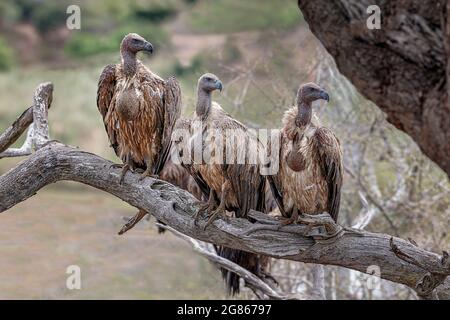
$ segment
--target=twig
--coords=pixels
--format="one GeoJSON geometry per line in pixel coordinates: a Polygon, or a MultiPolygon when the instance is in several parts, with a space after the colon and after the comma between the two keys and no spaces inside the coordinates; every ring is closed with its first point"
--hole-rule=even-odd
{"type": "MultiPolygon", "coordinates": [[[[198,240],[187,236],[167,225],[158,223],[155,225],[170,231],[178,237],[189,243],[193,248],[197,252],[222,268],[226,269],[239,275],[253,291],[261,291],[265,295],[271,299],[281,300],[292,299],[299,299],[300,297],[289,296],[273,288],[255,275],[244,268],[218,255],[202,246],[198,240]]],[[[254,292],[257,296],[260,293],[254,292]]],[[[303,300],[306,297],[302,297],[303,300]]]]}

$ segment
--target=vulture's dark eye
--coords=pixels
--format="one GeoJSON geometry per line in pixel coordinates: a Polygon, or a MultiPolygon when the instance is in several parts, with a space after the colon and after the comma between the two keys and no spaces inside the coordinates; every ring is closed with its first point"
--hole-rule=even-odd
{"type": "Polygon", "coordinates": [[[140,44],[142,41],[139,39],[134,39],[136,38],[132,39],[132,42],[135,44],[140,44]]]}
{"type": "Polygon", "coordinates": [[[212,78],[208,77],[206,77],[205,80],[208,81],[212,81],[212,78]]]}

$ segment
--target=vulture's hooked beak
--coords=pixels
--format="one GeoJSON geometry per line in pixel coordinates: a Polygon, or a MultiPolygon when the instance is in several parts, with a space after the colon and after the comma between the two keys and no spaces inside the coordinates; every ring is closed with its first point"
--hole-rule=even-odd
{"type": "Polygon", "coordinates": [[[144,46],[144,47],[143,51],[148,53],[151,54],[153,53],[153,47],[151,43],[150,42],[146,42],[144,46]]]}
{"type": "Polygon", "coordinates": [[[321,90],[319,95],[321,99],[326,100],[328,103],[329,101],[329,97],[328,93],[324,90],[321,90]]]}
{"type": "Polygon", "coordinates": [[[223,86],[221,81],[219,80],[217,80],[216,83],[216,89],[217,89],[221,92],[222,92],[223,86]]]}

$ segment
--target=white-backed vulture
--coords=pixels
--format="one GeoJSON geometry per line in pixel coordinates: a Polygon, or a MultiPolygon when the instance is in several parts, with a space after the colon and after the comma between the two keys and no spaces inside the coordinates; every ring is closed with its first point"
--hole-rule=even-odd
{"type": "Polygon", "coordinates": [[[338,139],[331,130],[320,125],[312,110],[312,102],[319,99],[329,101],[329,94],[312,82],[299,86],[297,97],[297,106],[286,111],[283,118],[283,126],[281,134],[280,153],[280,164],[278,174],[267,176],[275,199],[283,216],[287,218],[282,224],[289,224],[297,221],[299,214],[319,214],[327,211],[334,220],[338,218],[343,177],[343,160],[341,147],[338,139]]]}
{"type": "MultiPolygon", "coordinates": [[[[200,77],[198,81],[198,97],[195,120],[180,120],[177,129],[189,129],[189,140],[182,136],[175,142],[181,152],[190,152],[190,161],[186,162],[183,160],[183,164],[187,169],[199,186],[208,202],[198,211],[197,218],[205,212],[209,217],[205,227],[211,223],[217,215],[224,215],[226,211],[234,213],[236,217],[246,218],[250,209],[264,211],[265,191],[266,178],[260,175],[259,162],[250,163],[246,155],[245,162],[237,162],[238,152],[252,150],[256,152],[259,142],[256,136],[251,134],[245,126],[233,118],[222,109],[220,105],[212,100],[212,91],[217,90],[222,90],[222,84],[216,75],[208,73],[200,77]],[[200,148],[202,155],[206,154],[205,150],[214,145],[218,148],[212,151],[209,159],[202,159],[202,161],[195,161],[194,151],[200,148]],[[234,150],[229,151],[226,141],[232,141],[228,134],[237,134],[234,150]],[[192,127],[200,125],[200,130],[192,127]],[[227,160],[226,156],[227,150],[230,156],[227,160]]],[[[251,253],[224,247],[215,248],[219,255],[232,261],[260,276],[265,276],[265,271],[260,262],[261,257],[251,253]]],[[[239,292],[239,277],[235,274],[223,269],[222,274],[226,282],[229,293],[234,294],[239,292]]],[[[186,154],[180,154],[181,159],[186,159],[186,154]]]]}
{"type": "MultiPolygon", "coordinates": [[[[97,107],[102,116],[110,143],[116,154],[124,162],[120,179],[121,183],[128,169],[140,169],[144,171],[141,178],[148,176],[157,177],[165,163],[171,147],[171,137],[174,125],[180,114],[181,106],[181,93],[179,85],[176,79],[172,77],[166,81],[149,70],[136,56],[139,51],[153,53],[153,46],[139,35],[132,33],[125,36],[120,44],[121,63],[115,65],[111,64],[104,68],[99,79],[97,95],[97,107]]],[[[141,210],[127,225],[133,227],[146,213],[141,210]]]]}

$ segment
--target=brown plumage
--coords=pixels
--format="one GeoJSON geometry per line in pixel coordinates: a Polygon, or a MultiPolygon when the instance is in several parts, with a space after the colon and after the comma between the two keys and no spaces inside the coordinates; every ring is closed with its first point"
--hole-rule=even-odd
{"type": "MultiPolygon", "coordinates": [[[[166,81],[153,73],[136,58],[138,51],[152,52],[153,48],[151,44],[137,34],[128,34],[122,41],[120,48],[121,56],[121,64],[111,65],[105,67],[99,79],[97,95],[97,106],[102,116],[110,143],[116,154],[124,163],[120,181],[122,182],[127,169],[139,169],[144,170],[142,177],[158,175],[164,166],[171,147],[171,136],[174,125],[180,114],[181,98],[181,93],[179,85],[176,79],[172,77],[166,81]]],[[[141,210],[133,225],[139,221],[146,213],[141,210]]]]}
{"type": "Polygon", "coordinates": [[[97,96],[97,106],[103,118],[105,126],[110,142],[116,153],[124,162],[135,168],[144,168],[148,174],[158,174],[162,169],[167,158],[171,143],[171,134],[176,121],[180,114],[181,92],[177,80],[172,77],[166,81],[153,73],[136,58],[137,51],[153,51],[151,44],[137,34],[128,34],[121,43],[121,49],[122,63],[115,65],[109,65],[104,68],[99,80],[97,96]]]}
{"type": "Polygon", "coordinates": [[[283,128],[281,133],[280,156],[280,165],[279,172],[275,175],[268,177],[271,188],[282,215],[288,218],[283,224],[295,222],[300,214],[316,214],[328,212],[335,221],[337,221],[339,210],[343,172],[342,152],[338,138],[327,128],[320,126],[317,119],[312,112],[312,102],[318,99],[330,100],[328,94],[314,83],[307,83],[299,87],[297,98],[297,106],[285,112],[283,120],[283,128]]]}
{"type": "MultiPolygon", "coordinates": [[[[181,120],[176,129],[187,129],[189,134],[180,136],[176,143],[179,148],[183,164],[198,184],[208,201],[198,213],[200,215],[205,212],[210,216],[205,226],[212,222],[217,215],[223,214],[227,211],[234,212],[236,217],[245,218],[251,209],[264,211],[265,189],[265,178],[260,175],[258,162],[250,163],[248,157],[243,164],[237,164],[238,151],[255,150],[260,145],[256,136],[252,135],[245,126],[226,113],[217,103],[212,101],[211,96],[212,91],[222,88],[222,83],[214,74],[205,74],[198,80],[198,99],[196,107],[196,115],[194,120],[181,120]],[[196,151],[203,152],[214,145],[218,147],[211,154],[211,158],[198,162],[184,160],[191,158],[196,151]],[[237,133],[235,148],[232,153],[224,141],[230,141],[231,132],[237,133]],[[228,162],[225,155],[227,151],[230,152],[228,162]],[[220,132],[220,136],[214,135],[220,132]],[[190,152],[187,156],[184,152],[190,152]]],[[[220,246],[217,250],[218,254],[236,263],[258,275],[262,275],[263,271],[260,262],[260,257],[254,254],[220,246]]],[[[230,293],[239,293],[239,277],[235,274],[222,269],[223,275],[230,293]]]]}
{"type": "Polygon", "coordinates": [[[160,179],[168,182],[178,187],[187,191],[199,200],[202,200],[202,193],[199,187],[195,181],[189,173],[181,164],[177,164],[173,162],[170,155],[163,169],[160,173],[160,179]]]}

